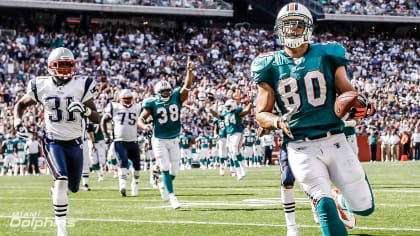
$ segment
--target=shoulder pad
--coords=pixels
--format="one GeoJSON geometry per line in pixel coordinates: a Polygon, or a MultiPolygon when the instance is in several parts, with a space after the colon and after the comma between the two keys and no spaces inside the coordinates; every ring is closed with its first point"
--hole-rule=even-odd
{"type": "Polygon", "coordinates": [[[344,47],[339,43],[335,42],[329,42],[325,43],[313,45],[316,46],[314,47],[321,51],[325,54],[328,55],[341,57],[345,57],[346,51],[344,47]]]}

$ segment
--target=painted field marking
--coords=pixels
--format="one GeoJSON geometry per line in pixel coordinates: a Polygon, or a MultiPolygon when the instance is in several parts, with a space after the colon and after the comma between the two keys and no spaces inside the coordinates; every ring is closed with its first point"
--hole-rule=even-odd
{"type": "MultiPolygon", "coordinates": [[[[283,224],[270,224],[248,223],[224,222],[216,222],[194,221],[169,221],[161,220],[157,221],[151,220],[141,220],[119,219],[106,219],[84,218],[66,218],[69,220],[84,221],[107,222],[117,222],[140,223],[157,223],[162,224],[160,223],[173,224],[188,224],[211,225],[218,225],[241,226],[248,226],[271,227],[287,227],[283,224]]],[[[420,228],[394,228],[372,227],[357,227],[354,229],[367,230],[371,230],[392,231],[420,231],[420,228]]],[[[22,218],[39,219],[43,219],[54,220],[54,217],[19,217],[22,218]]],[[[319,225],[299,225],[299,227],[304,228],[319,228],[319,225]]],[[[12,218],[16,216],[12,216],[0,215],[0,218],[12,218]]]]}

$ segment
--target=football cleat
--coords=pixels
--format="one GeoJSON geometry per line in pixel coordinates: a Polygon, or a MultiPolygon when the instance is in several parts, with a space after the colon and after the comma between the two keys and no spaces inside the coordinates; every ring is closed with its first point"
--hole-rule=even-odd
{"type": "Polygon", "coordinates": [[[219,175],[220,173],[220,176],[224,176],[225,172],[225,170],[222,166],[220,169],[219,175]]]}
{"type": "Polygon", "coordinates": [[[162,200],[166,201],[170,200],[168,193],[162,181],[160,181],[157,186],[161,195],[162,200]]]}
{"type": "Polygon", "coordinates": [[[287,236],[299,236],[299,230],[297,225],[293,225],[291,226],[287,226],[287,236]]]}
{"type": "Polygon", "coordinates": [[[102,173],[100,176],[99,174],[98,182],[100,182],[104,181],[104,176],[102,173]]]}
{"type": "Polygon", "coordinates": [[[121,192],[122,197],[126,197],[126,190],[127,189],[124,188],[120,189],[120,194],[121,192]]]}
{"type": "Polygon", "coordinates": [[[172,208],[176,209],[180,208],[180,204],[174,193],[170,193],[172,194],[169,194],[169,198],[172,208]]]}
{"type": "Polygon", "coordinates": [[[83,184],[83,190],[88,191],[90,191],[91,190],[89,186],[87,185],[89,184],[85,184],[84,186],[83,184]]]}
{"type": "Polygon", "coordinates": [[[57,230],[57,236],[67,236],[68,235],[66,229],[61,227],[58,227],[57,230]]]}
{"type": "Polygon", "coordinates": [[[131,195],[133,196],[137,196],[138,194],[138,184],[137,184],[133,181],[132,180],[131,189],[131,195]]]}
{"type": "Polygon", "coordinates": [[[338,200],[340,194],[338,189],[333,189],[332,192],[333,198],[337,208],[339,215],[340,218],[344,224],[346,228],[351,229],[355,227],[356,225],[356,219],[355,215],[348,210],[342,207],[341,206],[339,203],[339,198],[338,200]]]}

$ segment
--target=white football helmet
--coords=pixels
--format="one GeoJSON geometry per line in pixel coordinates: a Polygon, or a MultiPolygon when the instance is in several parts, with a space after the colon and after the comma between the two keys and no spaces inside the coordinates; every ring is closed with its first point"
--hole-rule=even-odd
{"type": "Polygon", "coordinates": [[[66,80],[71,79],[74,74],[76,70],[76,64],[73,53],[68,49],[63,47],[60,47],[55,49],[49,54],[48,61],[48,71],[50,75],[55,77],[59,79],[66,80]]]}
{"type": "Polygon", "coordinates": [[[9,141],[13,139],[13,138],[10,134],[6,134],[6,138],[5,136],[6,140],[10,140],[9,141]]]}
{"type": "Polygon", "coordinates": [[[133,103],[133,95],[130,89],[123,89],[119,94],[119,101],[126,107],[130,107],[133,103]]]}
{"type": "Polygon", "coordinates": [[[237,109],[237,104],[233,99],[229,99],[225,104],[225,110],[229,112],[231,112],[237,109]]]}
{"type": "Polygon", "coordinates": [[[289,48],[296,48],[300,46],[305,43],[309,43],[313,32],[313,19],[311,14],[309,10],[303,5],[299,3],[292,2],[284,6],[279,12],[276,19],[275,27],[274,29],[280,40],[281,44],[289,48]],[[300,29],[302,32],[300,33],[300,29]]]}
{"type": "Polygon", "coordinates": [[[170,84],[166,81],[161,80],[155,85],[154,90],[154,91],[156,95],[160,100],[164,102],[168,102],[170,100],[172,93],[172,88],[170,84]]]}

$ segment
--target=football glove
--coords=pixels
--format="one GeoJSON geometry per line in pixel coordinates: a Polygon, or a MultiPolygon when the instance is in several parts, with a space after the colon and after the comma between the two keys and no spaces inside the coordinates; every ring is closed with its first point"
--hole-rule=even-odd
{"type": "Polygon", "coordinates": [[[297,111],[297,107],[295,106],[293,109],[288,112],[277,119],[277,127],[282,129],[284,134],[288,136],[290,139],[294,139],[294,137],[292,133],[290,128],[289,123],[292,117],[297,111]]]}
{"type": "Polygon", "coordinates": [[[21,119],[15,119],[14,122],[14,127],[16,131],[16,136],[19,137],[24,138],[28,138],[29,136],[28,130],[26,128],[23,124],[21,119]]]}
{"type": "Polygon", "coordinates": [[[90,116],[91,112],[91,109],[80,102],[73,102],[69,105],[68,110],[68,112],[78,112],[83,116],[87,117],[90,116]]]}
{"type": "Polygon", "coordinates": [[[349,112],[349,117],[353,119],[357,119],[366,118],[371,116],[375,114],[375,109],[373,104],[369,102],[367,98],[366,99],[363,95],[359,95],[358,98],[358,99],[361,104],[361,106],[356,107],[352,107],[350,111],[349,112]]]}

